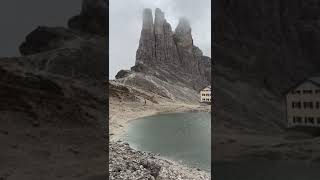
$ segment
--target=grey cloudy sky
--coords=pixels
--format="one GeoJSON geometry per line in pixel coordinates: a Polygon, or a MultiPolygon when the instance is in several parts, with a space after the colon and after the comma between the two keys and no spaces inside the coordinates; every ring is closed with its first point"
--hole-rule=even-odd
{"type": "Polygon", "coordinates": [[[189,19],[192,29],[194,44],[200,48],[206,56],[211,56],[211,0],[109,0],[109,37],[110,41],[109,48],[109,78],[113,79],[117,72],[122,69],[129,69],[135,64],[135,56],[138,45],[142,23],[142,12],[144,8],[149,8],[153,9],[153,16],[155,7],[160,8],[165,14],[167,20],[171,25],[174,31],[180,17],[186,17],[189,19]]]}
{"type": "Polygon", "coordinates": [[[36,28],[38,26],[66,26],[69,18],[80,13],[82,0],[1,0],[0,5],[0,57],[18,56],[20,55],[18,49],[19,46],[23,41],[26,35],[36,28]]]}

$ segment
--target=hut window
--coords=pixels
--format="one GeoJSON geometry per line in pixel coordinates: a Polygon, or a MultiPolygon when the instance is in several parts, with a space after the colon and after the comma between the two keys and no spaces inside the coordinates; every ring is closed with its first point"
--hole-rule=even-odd
{"type": "Polygon", "coordinates": [[[303,90],[303,94],[312,94],[312,90],[303,90]]]}
{"type": "Polygon", "coordinates": [[[303,102],[304,108],[307,109],[308,108],[313,109],[313,102],[303,102]]]}
{"type": "Polygon", "coordinates": [[[301,108],[301,102],[292,102],[292,108],[301,108]]]}
{"type": "Polygon", "coordinates": [[[309,123],[314,124],[314,118],[313,117],[309,117],[308,120],[309,123]]]}

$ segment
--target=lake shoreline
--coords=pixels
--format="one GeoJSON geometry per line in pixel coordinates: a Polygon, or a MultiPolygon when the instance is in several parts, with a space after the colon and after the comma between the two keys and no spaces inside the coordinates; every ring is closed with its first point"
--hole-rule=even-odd
{"type": "MultiPolygon", "coordinates": [[[[135,119],[158,114],[167,113],[190,112],[211,112],[211,106],[207,105],[202,105],[198,104],[192,105],[188,104],[168,103],[155,104],[151,103],[146,105],[140,102],[128,102],[114,101],[110,100],[109,103],[109,133],[110,141],[109,145],[113,146],[113,149],[109,149],[111,156],[109,155],[110,160],[111,164],[109,162],[109,172],[113,174],[110,178],[115,177],[120,174],[112,172],[115,166],[112,162],[116,163],[113,158],[117,158],[120,163],[124,162],[128,164],[132,163],[130,159],[126,156],[131,155],[120,149],[123,140],[123,136],[128,132],[128,126],[129,122],[135,119]],[[117,156],[112,156],[112,153],[116,153],[114,151],[125,152],[121,154],[117,154],[117,156]]],[[[129,152],[136,154],[141,158],[155,161],[155,163],[163,168],[163,171],[159,172],[160,173],[159,177],[166,179],[211,179],[210,174],[206,171],[201,170],[197,168],[188,167],[184,164],[177,162],[169,160],[164,157],[155,156],[150,153],[138,151],[133,149],[127,144],[129,152]],[[147,155],[143,157],[142,154],[147,155]]]]}
{"type": "Polygon", "coordinates": [[[149,116],[166,113],[192,112],[211,112],[211,106],[209,105],[191,104],[169,103],[154,104],[152,103],[144,105],[143,103],[139,102],[129,102],[109,101],[109,140],[114,141],[123,140],[122,137],[127,133],[128,127],[129,122],[136,119],[149,116]]]}
{"type": "Polygon", "coordinates": [[[207,172],[210,173],[211,161],[210,163],[211,155],[211,116],[209,112],[173,112],[168,113],[162,113],[133,120],[129,123],[128,133],[124,137],[124,142],[128,143],[133,149],[148,152],[159,153],[159,156],[166,160],[176,161],[183,165],[194,168],[198,168],[207,172]]]}
{"type": "Polygon", "coordinates": [[[168,160],[158,156],[153,153],[134,150],[134,149],[130,147],[128,143],[125,143],[119,140],[118,142],[109,142],[109,177],[111,180],[126,179],[146,179],[173,180],[211,180],[210,173],[204,171],[197,168],[193,168],[182,165],[174,161],[168,160]]]}

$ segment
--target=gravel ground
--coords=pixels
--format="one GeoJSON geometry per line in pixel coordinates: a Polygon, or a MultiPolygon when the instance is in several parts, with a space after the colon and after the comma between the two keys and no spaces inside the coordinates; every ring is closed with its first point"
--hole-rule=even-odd
{"type": "Polygon", "coordinates": [[[112,180],[207,180],[211,179],[210,174],[206,172],[199,169],[188,168],[184,166],[168,160],[162,159],[154,154],[133,150],[135,149],[130,148],[128,144],[119,141],[117,142],[111,142],[109,145],[109,179],[112,180]]]}

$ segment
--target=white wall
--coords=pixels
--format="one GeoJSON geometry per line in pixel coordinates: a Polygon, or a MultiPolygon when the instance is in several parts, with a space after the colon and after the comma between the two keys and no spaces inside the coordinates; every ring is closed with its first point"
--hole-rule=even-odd
{"type": "Polygon", "coordinates": [[[315,90],[320,89],[320,87],[317,86],[310,82],[304,82],[294,90],[296,91],[300,91],[300,94],[292,94],[292,92],[289,92],[286,97],[287,101],[287,115],[288,127],[299,126],[311,126],[320,127],[320,122],[318,125],[317,120],[318,116],[320,119],[320,108],[316,109],[316,102],[320,102],[320,93],[315,94],[315,90]],[[293,117],[296,116],[302,117],[302,122],[301,124],[293,122],[293,117]],[[309,123],[305,124],[305,117],[314,117],[314,124],[309,123]],[[304,102],[313,102],[313,108],[304,108],[304,102]],[[292,108],[292,102],[300,102],[302,107],[298,108],[292,108]],[[305,94],[304,95],[303,90],[312,90],[312,94],[305,94]]]}
{"type": "Polygon", "coordinates": [[[201,91],[200,92],[200,102],[211,102],[211,89],[207,88],[206,88],[201,91]]]}

